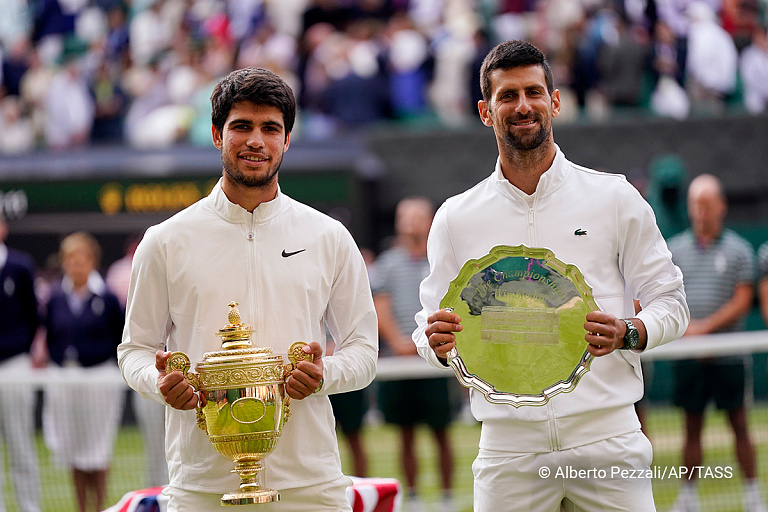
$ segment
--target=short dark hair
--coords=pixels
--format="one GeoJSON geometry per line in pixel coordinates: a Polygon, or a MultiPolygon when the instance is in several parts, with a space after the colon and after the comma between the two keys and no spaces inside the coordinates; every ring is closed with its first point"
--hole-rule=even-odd
{"type": "Polygon", "coordinates": [[[535,46],[529,42],[517,40],[511,40],[499,44],[491,49],[483,61],[480,73],[480,83],[483,99],[489,102],[491,94],[491,88],[490,73],[496,69],[509,69],[517,67],[533,65],[541,65],[544,71],[547,89],[550,95],[554,92],[554,80],[550,66],[544,54],[535,46]]]}
{"type": "Polygon", "coordinates": [[[285,81],[273,72],[263,68],[250,67],[233,71],[221,79],[214,88],[211,97],[212,112],[211,117],[212,123],[216,130],[221,133],[227,118],[234,104],[243,101],[249,101],[257,105],[277,107],[282,113],[286,135],[291,132],[295,122],[296,112],[296,100],[292,90],[285,81]]]}

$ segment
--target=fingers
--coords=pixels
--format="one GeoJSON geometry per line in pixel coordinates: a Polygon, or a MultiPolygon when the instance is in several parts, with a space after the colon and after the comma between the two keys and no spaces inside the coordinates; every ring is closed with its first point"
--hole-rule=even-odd
{"type": "Polygon", "coordinates": [[[460,323],[461,319],[458,315],[454,313],[452,308],[446,308],[437,311],[428,317],[428,325],[425,331],[429,344],[432,349],[439,358],[446,359],[450,351],[455,347],[456,337],[454,333],[463,331],[463,327],[460,323]]]}
{"type": "Polygon", "coordinates": [[[172,354],[170,351],[166,352],[158,350],[156,353],[156,368],[160,373],[161,377],[162,376],[166,375],[166,363],[168,359],[172,354]]]}
{"type": "Polygon", "coordinates": [[[317,342],[313,341],[301,349],[306,353],[313,355],[313,361],[299,361],[294,369],[286,380],[285,388],[288,395],[295,399],[301,399],[305,398],[313,393],[318,389],[323,378],[323,364],[322,360],[323,352],[322,346],[317,342]]]}
{"type": "Polygon", "coordinates": [[[198,404],[199,400],[198,396],[193,387],[187,381],[180,371],[175,371],[163,376],[158,379],[158,387],[164,399],[171,407],[182,410],[187,410],[195,408],[198,404]]]}
{"type": "Polygon", "coordinates": [[[174,371],[170,373],[166,373],[166,363],[173,352],[156,351],[156,362],[155,366],[159,373],[158,382],[158,388],[167,404],[176,409],[185,410],[193,409],[197,406],[200,399],[194,389],[184,376],[180,371],[174,371]]]}
{"type": "Polygon", "coordinates": [[[427,320],[428,324],[428,329],[432,328],[434,332],[457,332],[462,330],[462,326],[460,325],[461,319],[458,314],[454,313],[452,308],[446,308],[437,311],[430,315],[427,320]]]}
{"type": "Polygon", "coordinates": [[[285,387],[287,394],[295,399],[302,399],[307,397],[313,393],[319,388],[322,377],[322,368],[318,371],[317,367],[314,363],[304,362],[300,362],[295,369],[286,380],[285,387]]]}
{"type": "Polygon", "coordinates": [[[598,357],[606,355],[623,345],[623,340],[618,336],[619,330],[617,325],[618,319],[613,315],[600,311],[592,311],[586,315],[586,321],[583,325],[586,331],[585,340],[588,344],[587,351],[594,356],[598,357]]]}
{"type": "Polygon", "coordinates": [[[306,345],[302,349],[305,353],[313,355],[313,362],[321,359],[323,354],[323,350],[321,345],[318,342],[314,341],[306,345]]]}

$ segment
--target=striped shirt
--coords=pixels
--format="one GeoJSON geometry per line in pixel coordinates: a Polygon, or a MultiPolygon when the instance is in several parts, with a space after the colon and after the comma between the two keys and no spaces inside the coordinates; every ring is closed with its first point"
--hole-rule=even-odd
{"type": "MultiPolygon", "coordinates": [[[[697,244],[693,232],[689,229],[669,240],[668,246],[673,256],[673,261],[682,270],[687,300],[692,319],[702,319],[711,315],[732,298],[735,287],[742,284],[753,284],[755,279],[755,258],[753,249],[750,243],[731,230],[725,229],[719,238],[709,248],[697,244]]],[[[726,332],[743,331],[746,318],[742,318],[721,331],[726,332]]]]}
{"type": "MultiPolygon", "coordinates": [[[[421,310],[421,305],[419,297],[419,286],[421,282],[429,273],[429,264],[426,257],[414,259],[405,249],[396,246],[383,252],[376,261],[376,277],[372,284],[373,294],[388,294],[390,298],[391,310],[403,334],[409,337],[416,328],[415,314],[421,310]]],[[[380,343],[380,355],[392,355],[391,351],[386,343],[380,343]]]]}
{"type": "Polygon", "coordinates": [[[768,278],[768,242],[764,242],[759,248],[758,253],[758,265],[759,269],[758,271],[759,279],[764,279],[768,278]]]}

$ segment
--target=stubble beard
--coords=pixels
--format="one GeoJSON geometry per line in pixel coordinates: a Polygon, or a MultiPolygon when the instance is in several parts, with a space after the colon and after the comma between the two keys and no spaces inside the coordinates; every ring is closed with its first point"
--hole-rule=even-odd
{"type": "Polygon", "coordinates": [[[222,152],[221,157],[222,165],[225,172],[235,184],[249,188],[266,188],[272,184],[276,179],[277,175],[282,163],[283,156],[280,155],[279,160],[267,174],[261,175],[248,176],[239,171],[233,163],[222,152]]]}
{"type": "Polygon", "coordinates": [[[508,147],[517,151],[530,151],[538,148],[548,139],[550,132],[541,122],[541,117],[537,115],[535,119],[539,122],[539,130],[531,136],[523,138],[515,135],[509,130],[506,131],[504,138],[505,143],[508,147]]]}

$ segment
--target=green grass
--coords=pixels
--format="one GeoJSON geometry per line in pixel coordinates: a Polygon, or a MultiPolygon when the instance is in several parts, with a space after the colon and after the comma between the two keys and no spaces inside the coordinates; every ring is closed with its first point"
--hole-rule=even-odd
{"type": "MultiPolygon", "coordinates": [[[[703,466],[732,466],[734,477],[727,479],[708,479],[699,485],[702,512],[741,512],[741,496],[742,480],[733,451],[733,440],[724,415],[716,410],[708,413],[704,436],[705,452],[703,466]]],[[[142,441],[137,428],[128,426],[121,429],[116,445],[109,477],[107,505],[115,504],[126,491],[145,487],[143,466],[142,441]]],[[[676,408],[654,407],[647,414],[647,430],[654,447],[654,466],[665,468],[678,467],[681,463],[680,450],[682,442],[682,415],[676,408]]],[[[468,424],[456,421],[450,428],[456,459],[454,497],[460,512],[471,512],[472,496],[471,464],[476,455],[480,431],[479,424],[468,424]]],[[[40,460],[42,488],[42,503],[44,512],[77,512],[69,469],[55,466],[38,433],[38,453],[40,460]]],[[[369,476],[392,477],[403,480],[399,460],[399,437],[396,428],[386,425],[366,426],[363,435],[369,458],[369,476]]],[[[417,433],[419,460],[419,492],[422,498],[433,511],[438,512],[436,504],[441,495],[437,468],[436,447],[427,428],[418,428],[417,433]]],[[[758,472],[764,492],[768,492],[768,404],[761,403],[750,412],[750,425],[758,456],[758,472]]],[[[671,507],[681,482],[678,478],[654,479],[654,493],[658,510],[664,512],[671,507]]],[[[6,508],[9,512],[18,512],[9,479],[5,479],[6,508]]],[[[341,435],[340,448],[345,473],[351,473],[351,460],[345,441],[341,435]]],[[[10,474],[6,463],[6,477],[10,474]]]]}

